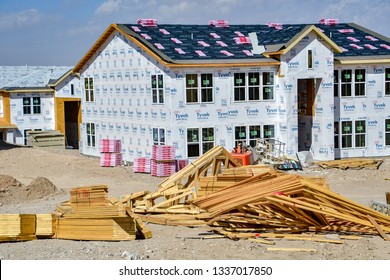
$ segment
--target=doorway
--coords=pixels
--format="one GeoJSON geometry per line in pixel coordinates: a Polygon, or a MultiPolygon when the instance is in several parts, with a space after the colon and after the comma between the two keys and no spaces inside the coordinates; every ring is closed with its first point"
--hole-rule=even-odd
{"type": "Polygon", "coordinates": [[[79,123],[78,119],[79,119],[80,106],[81,102],[79,101],[65,101],[64,104],[64,110],[65,128],[66,146],[69,148],[78,149],[79,147],[79,123]]]}
{"type": "Polygon", "coordinates": [[[318,90],[318,85],[320,85],[320,79],[298,79],[298,143],[298,151],[309,151],[312,145],[312,138],[313,118],[315,114],[315,102],[316,94],[318,90]]]}

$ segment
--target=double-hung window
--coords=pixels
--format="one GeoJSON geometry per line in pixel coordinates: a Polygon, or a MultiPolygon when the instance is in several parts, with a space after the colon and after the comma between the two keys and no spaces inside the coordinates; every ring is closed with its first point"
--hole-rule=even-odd
{"type": "Polygon", "coordinates": [[[356,69],[355,72],[355,96],[365,96],[365,82],[366,80],[365,69],[356,69]]]}
{"type": "Polygon", "coordinates": [[[339,134],[340,136],[339,129],[339,122],[334,122],[334,148],[337,149],[339,148],[339,141],[340,138],[339,134]]]}
{"type": "Polygon", "coordinates": [[[41,114],[41,98],[39,97],[23,97],[23,114],[27,115],[32,114],[41,114]]]}
{"type": "Polygon", "coordinates": [[[262,86],[263,92],[263,100],[273,100],[274,98],[274,73],[272,72],[263,72],[262,76],[263,88],[262,86]]]}
{"type": "Polygon", "coordinates": [[[353,97],[366,96],[366,69],[354,69],[356,70],[349,69],[345,69],[340,71],[340,77],[339,76],[339,71],[337,70],[334,71],[334,96],[338,96],[339,90],[339,78],[340,78],[341,90],[341,97],[353,97]]]}
{"type": "Polygon", "coordinates": [[[164,90],[163,75],[151,75],[151,79],[152,95],[152,104],[163,104],[164,102],[164,90]]]}
{"type": "Polygon", "coordinates": [[[263,72],[261,75],[260,72],[250,72],[248,73],[234,73],[233,77],[234,97],[234,102],[249,101],[272,100],[274,99],[274,72],[263,72]]]}
{"type": "Polygon", "coordinates": [[[341,70],[341,96],[344,97],[348,97],[352,96],[352,70],[341,70]]]}
{"type": "Polygon", "coordinates": [[[212,103],[214,99],[213,94],[213,75],[211,74],[205,73],[200,75],[196,74],[186,74],[186,103],[212,103]]]}
{"type": "MultiPolygon", "coordinates": [[[[359,120],[355,121],[341,121],[341,148],[362,148],[366,147],[366,120],[359,120]]],[[[335,122],[335,149],[339,147],[338,138],[338,122],[335,122]],[[336,134],[337,130],[337,136],[336,134]]]]}
{"type": "Polygon", "coordinates": [[[268,139],[274,139],[275,135],[275,130],[274,125],[262,125],[264,126],[256,125],[251,125],[249,126],[236,126],[234,129],[234,137],[235,137],[234,141],[235,147],[238,147],[241,143],[241,145],[245,145],[249,144],[252,148],[256,146],[257,139],[263,138],[268,139]]]}
{"type": "Polygon", "coordinates": [[[165,145],[165,129],[163,128],[153,128],[153,141],[154,145],[165,145]]]}
{"type": "Polygon", "coordinates": [[[188,128],[187,131],[187,156],[190,157],[197,157],[205,153],[209,150],[214,147],[215,140],[214,139],[214,128],[210,127],[206,128],[188,128]]]}
{"type": "Polygon", "coordinates": [[[84,84],[85,94],[85,98],[86,102],[94,102],[94,85],[93,78],[91,77],[88,77],[84,78],[84,84]]]}
{"type": "Polygon", "coordinates": [[[364,120],[357,120],[359,121],[355,121],[355,147],[358,148],[366,147],[366,121],[364,120]]]}
{"type": "Polygon", "coordinates": [[[96,139],[95,132],[95,123],[86,123],[86,130],[87,146],[90,147],[95,147],[96,142],[95,137],[96,139]]]}

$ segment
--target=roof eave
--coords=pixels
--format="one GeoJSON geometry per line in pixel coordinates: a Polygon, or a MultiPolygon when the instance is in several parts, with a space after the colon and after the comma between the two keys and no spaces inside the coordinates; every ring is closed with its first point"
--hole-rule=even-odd
{"type": "Polygon", "coordinates": [[[368,64],[390,64],[390,55],[385,55],[383,56],[363,56],[343,57],[335,57],[334,59],[334,63],[340,65],[347,65],[368,64]]]}

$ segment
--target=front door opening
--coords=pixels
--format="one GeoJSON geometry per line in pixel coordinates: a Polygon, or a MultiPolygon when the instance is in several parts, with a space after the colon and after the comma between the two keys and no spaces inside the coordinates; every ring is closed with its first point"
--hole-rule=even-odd
{"type": "Polygon", "coordinates": [[[298,151],[309,151],[311,147],[312,143],[312,138],[313,118],[315,114],[315,100],[317,91],[320,84],[320,79],[299,79],[298,82],[298,151]]]}
{"type": "Polygon", "coordinates": [[[65,101],[64,103],[65,119],[65,129],[66,143],[67,147],[75,149],[79,149],[79,126],[78,119],[80,107],[80,101],[65,101]]]}

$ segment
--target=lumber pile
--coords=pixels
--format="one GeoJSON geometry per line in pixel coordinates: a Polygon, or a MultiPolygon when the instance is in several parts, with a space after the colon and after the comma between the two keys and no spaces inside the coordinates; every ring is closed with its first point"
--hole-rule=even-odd
{"type": "Polygon", "coordinates": [[[53,215],[49,214],[0,214],[0,242],[13,241],[20,241],[33,240],[39,238],[51,238],[54,234],[54,222],[53,215]]]}
{"type": "Polygon", "coordinates": [[[31,130],[27,132],[27,144],[34,147],[65,147],[65,136],[61,132],[56,130],[36,131],[31,130]]]}
{"type": "Polygon", "coordinates": [[[108,187],[104,185],[95,186],[81,187],[73,188],[70,192],[70,200],[63,203],[57,207],[56,212],[57,216],[56,225],[55,238],[63,239],[84,240],[103,240],[108,241],[131,240],[135,240],[137,235],[137,228],[142,238],[149,238],[153,235],[143,224],[142,220],[137,218],[133,215],[129,215],[123,203],[119,200],[108,197],[108,187]]]}
{"type": "Polygon", "coordinates": [[[354,202],[332,191],[310,178],[276,172],[268,172],[253,177],[221,190],[196,199],[192,202],[210,214],[208,225],[222,227],[225,231],[261,233],[266,232],[294,233],[311,232],[328,232],[332,231],[353,233],[376,234],[381,232],[385,234],[390,232],[390,217],[354,202]]]}
{"type": "Polygon", "coordinates": [[[316,162],[314,163],[325,169],[332,168],[336,168],[344,170],[349,169],[353,169],[357,170],[365,168],[366,169],[378,169],[383,162],[383,160],[379,159],[356,158],[355,158],[350,158],[346,159],[342,159],[326,161],[316,162]]]}

